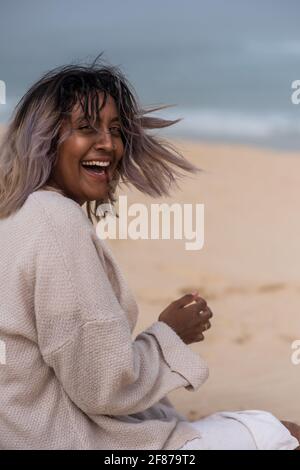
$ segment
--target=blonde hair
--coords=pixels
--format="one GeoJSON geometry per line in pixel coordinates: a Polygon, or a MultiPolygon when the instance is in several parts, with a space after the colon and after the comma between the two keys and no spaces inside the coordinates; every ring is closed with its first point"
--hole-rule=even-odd
{"type": "Polygon", "coordinates": [[[195,173],[201,170],[185,159],[170,143],[146,132],[148,130],[159,129],[173,125],[181,120],[168,120],[146,115],[152,112],[167,108],[167,105],[145,109],[140,106],[134,90],[118,67],[99,63],[99,55],[91,65],[67,65],[50,70],[29,89],[16,106],[1,143],[0,152],[0,219],[7,217],[15,212],[23,205],[29,194],[40,188],[57,191],[63,194],[62,190],[50,183],[50,175],[57,158],[57,148],[65,139],[67,135],[60,135],[62,120],[70,118],[73,107],[79,102],[87,121],[91,124],[98,121],[100,111],[105,104],[108,95],[112,96],[116,103],[120,119],[122,137],[124,144],[124,152],[110,184],[106,200],[87,201],[86,208],[89,219],[93,222],[93,215],[98,221],[97,209],[100,205],[107,202],[113,205],[116,201],[115,192],[118,185],[122,181],[127,187],[130,183],[140,191],[154,197],[169,196],[171,185],[177,183],[175,178],[183,176],[177,169],[187,172],[195,173]],[[104,93],[103,105],[99,107],[99,90],[104,93]]]}

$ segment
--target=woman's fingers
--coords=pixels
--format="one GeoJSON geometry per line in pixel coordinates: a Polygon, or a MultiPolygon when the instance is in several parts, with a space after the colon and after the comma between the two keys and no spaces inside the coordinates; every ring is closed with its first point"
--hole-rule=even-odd
{"type": "Polygon", "coordinates": [[[187,294],[172,302],[173,307],[181,308],[185,307],[186,309],[187,307],[185,306],[191,304],[191,302],[195,301],[196,303],[192,305],[195,306],[195,310],[199,310],[199,309],[203,311],[207,309],[208,308],[207,303],[203,298],[197,295],[193,294],[187,294]]]}
{"type": "Polygon", "coordinates": [[[200,311],[198,314],[198,323],[201,328],[201,331],[202,333],[210,329],[211,328],[211,324],[209,320],[212,318],[213,314],[209,307],[205,307],[207,308],[203,311],[200,311]]]}
{"type": "Polygon", "coordinates": [[[172,306],[180,308],[183,307],[186,305],[190,304],[194,299],[194,295],[192,294],[187,294],[172,302],[172,306]]]}
{"type": "Polygon", "coordinates": [[[208,306],[206,306],[206,302],[203,304],[199,302],[198,303],[190,305],[184,308],[184,310],[188,311],[189,313],[194,315],[196,320],[206,323],[204,322],[208,321],[213,316],[212,312],[208,306]]]}
{"type": "MultiPolygon", "coordinates": [[[[178,306],[184,307],[184,309],[188,309],[191,311],[197,312],[204,311],[208,308],[205,299],[201,298],[198,298],[196,302],[191,305],[188,305],[195,299],[191,298],[193,299],[188,302],[187,301],[184,305],[184,301],[183,299],[181,303],[178,303],[178,306]],[[187,305],[189,306],[184,306],[187,305]]],[[[180,302],[181,300],[180,298],[179,300],[175,302],[180,302]]]]}
{"type": "Polygon", "coordinates": [[[196,339],[196,341],[203,341],[205,339],[203,334],[201,333],[200,332],[196,339]]]}
{"type": "Polygon", "coordinates": [[[203,331],[205,331],[211,328],[211,324],[209,321],[204,324],[203,325],[203,331]]]}
{"type": "MultiPolygon", "coordinates": [[[[198,302],[201,307],[202,305],[202,300],[204,300],[200,297],[198,296],[194,299],[197,304],[198,302]]],[[[205,304],[205,311],[206,309],[210,311],[212,316],[213,316],[212,312],[208,306],[206,302],[205,301],[206,306],[205,304]]]]}
{"type": "Polygon", "coordinates": [[[206,318],[207,315],[208,319],[212,318],[213,316],[213,314],[210,308],[208,307],[206,307],[205,311],[204,309],[202,314],[200,311],[200,314],[201,316],[206,318]]]}
{"type": "Polygon", "coordinates": [[[197,295],[191,294],[187,294],[172,303],[172,306],[183,310],[186,314],[190,316],[191,325],[197,330],[194,331],[195,337],[195,341],[204,341],[204,332],[211,328],[210,318],[211,319],[213,315],[211,310],[208,306],[206,300],[197,295]]]}

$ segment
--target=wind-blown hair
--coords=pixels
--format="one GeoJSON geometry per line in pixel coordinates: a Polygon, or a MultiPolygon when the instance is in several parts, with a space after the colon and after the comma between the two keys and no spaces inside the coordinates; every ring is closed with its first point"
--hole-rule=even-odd
{"type": "Polygon", "coordinates": [[[49,71],[34,84],[19,101],[13,113],[1,143],[0,152],[0,219],[11,215],[22,206],[29,194],[40,188],[64,192],[50,183],[50,175],[57,158],[59,145],[67,138],[68,134],[61,135],[60,129],[64,120],[70,118],[72,110],[76,104],[80,103],[86,120],[92,125],[100,120],[99,114],[109,95],[114,98],[119,114],[124,151],[109,187],[106,200],[87,201],[86,206],[89,219],[93,222],[93,216],[98,220],[97,208],[104,203],[109,203],[113,206],[116,201],[115,194],[118,184],[122,181],[127,187],[130,183],[140,191],[153,197],[170,196],[170,188],[173,183],[177,185],[176,178],[183,176],[178,169],[188,172],[195,173],[202,170],[188,161],[168,142],[147,132],[147,130],[159,129],[173,125],[181,120],[169,120],[146,115],[169,106],[164,105],[147,109],[140,106],[134,90],[118,67],[99,62],[100,54],[91,64],[85,65],[72,64],[59,67],[49,71]],[[103,104],[99,106],[99,92],[103,92],[103,104]]]}

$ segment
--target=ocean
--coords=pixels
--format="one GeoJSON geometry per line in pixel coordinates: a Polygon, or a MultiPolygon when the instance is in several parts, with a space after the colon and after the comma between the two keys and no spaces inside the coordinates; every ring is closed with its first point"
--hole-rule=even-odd
{"type": "Polygon", "coordinates": [[[187,0],[141,1],[133,0],[112,2],[89,0],[83,4],[77,0],[61,2],[57,0],[51,2],[52,8],[36,0],[21,3],[14,0],[1,7],[0,34],[0,79],[6,83],[6,105],[0,105],[0,123],[6,124],[15,105],[30,85],[44,72],[55,66],[66,63],[92,59],[102,51],[109,62],[120,66],[134,86],[142,104],[146,106],[168,104],[173,106],[160,112],[160,116],[173,119],[182,118],[181,122],[163,132],[167,135],[212,141],[245,143],[281,149],[298,150],[300,142],[300,106],[292,103],[292,82],[300,79],[300,2],[293,0],[282,1],[276,0],[247,1],[243,0],[187,0]]]}

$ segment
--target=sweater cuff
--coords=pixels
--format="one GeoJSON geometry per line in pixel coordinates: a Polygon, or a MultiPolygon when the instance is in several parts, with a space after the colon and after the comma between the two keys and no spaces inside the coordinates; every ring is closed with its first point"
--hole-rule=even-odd
{"type": "Polygon", "coordinates": [[[186,390],[195,391],[207,380],[209,373],[208,365],[201,356],[193,352],[182,340],[172,328],[168,326],[165,322],[157,321],[143,332],[153,335],[159,343],[164,358],[171,370],[176,372],[183,376],[188,381],[189,385],[185,386],[186,390]]]}

